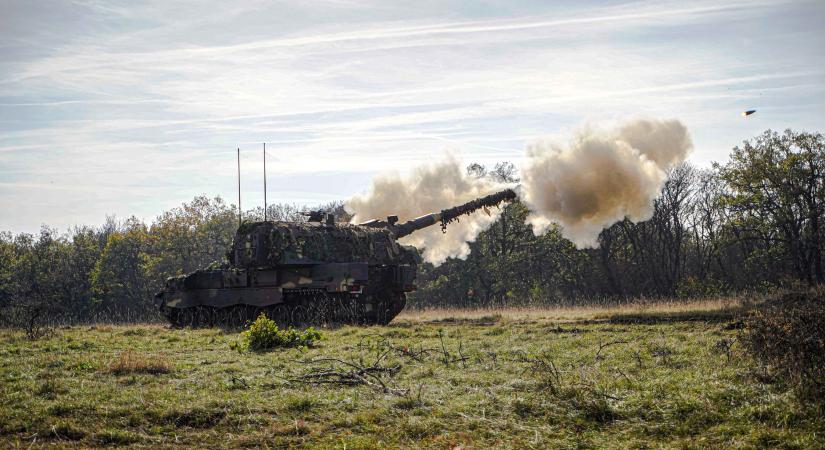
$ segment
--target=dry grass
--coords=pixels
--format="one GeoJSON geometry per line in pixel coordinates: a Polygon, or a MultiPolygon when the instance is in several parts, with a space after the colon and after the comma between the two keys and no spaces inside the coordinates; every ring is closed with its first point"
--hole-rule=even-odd
{"type": "Polygon", "coordinates": [[[742,345],[771,373],[779,379],[794,386],[800,397],[825,406],[825,310],[822,306],[825,302],[825,289],[815,289],[810,291],[784,295],[767,304],[762,308],[753,311],[744,321],[743,333],[739,334],[742,345]]]}
{"type": "Polygon", "coordinates": [[[418,322],[433,322],[449,320],[470,321],[485,321],[501,319],[512,320],[543,320],[557,322],[572,322],[584,320],[604,320],[619,316],[648,315],[708,314],[727,313],[740,310],[747,305],[740,297],[720,297],[720,298],[696,300],[691,301],[664,299],[635,299],[619,304],[579,306],[515,307],[459,309],[407,309],[400,314],[395,321],[418,322]]]}
{"type": "Polygon", "coordinates": [[[119,354],[119,356],[110,363],[106,371],[115,375],[138,374],[142,373],[146,374],[165,374],[171,372],[171,365],[167,359],[161,355],[142,354],[134,352],[130,350],[126,350],[119,354]]]}

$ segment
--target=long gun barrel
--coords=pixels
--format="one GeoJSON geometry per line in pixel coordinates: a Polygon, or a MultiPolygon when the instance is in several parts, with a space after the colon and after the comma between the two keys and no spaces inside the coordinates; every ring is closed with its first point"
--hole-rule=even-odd
{"type": "Polygon", "coordinates": [[[516,197],[516,193],[511,189],[506,189],[495,193],[479,198],[458,206],[442,210],[437,213],[433,213],[422,216],[397,225],[393,225],[392,228],[397,238],[401,238],[410,234],[417,230],[433,225],[440,221],[442,230],[446,230],[447,224],[457,219],[462,215],[466,214],[468,215],[481,208],[492,206],[496,206],[501,203],[513,201],[516,197]]]}

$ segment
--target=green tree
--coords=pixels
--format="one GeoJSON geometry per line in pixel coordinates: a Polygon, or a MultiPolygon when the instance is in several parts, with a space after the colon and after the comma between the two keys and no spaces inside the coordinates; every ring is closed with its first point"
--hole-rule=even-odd
{"type": "MultiPolygon", "coordinates": [[[[825,281],[822,264],[822,229],[825,210],[825,140],[822,134],[786,131],[782,134],[769,130],[761,135],[734,148],[728,164],[716,166],[730,191],[726,198],[726,203],[733,213],[732,222],[741,240],[757,240],[760,245],[751,249],[751,255],[771,255],[763,260],[765,264],[776,265],[774,249],[781,250],[797,279],[812,284],[819,284],[825,281]]],[[[776,274],[776,266],[770,269],[776,274]]]]}
{"type": "Polygon", "coordinates": [[[0,307],[3,321],[10,325],[24,327],[29,337],[35,337],[42,333],[46,325],[66,320],[67,306],[64,295],[71,287],[64,262],[71,252],[70,246],[64,237],[57,235],[54,230],[43,226],[37,238],[29,234],[21,234],[13,238],[7,234],[3,235],[1,249],[3,261],[0,265],[0,277],[4,285],[0,292],[0,307]]]}
{"type": "Polygon", "coordinates": [[[124,225],[122,229],[109,234],[106,245],[96,264],[91,277],[94,298],[100,308],[111,314],[126,317],[131,314],[152,309],[151,300],[154,293],[160,289],[160,281],[151,279],[148,275],[148,266],[153,265],[153,257],[149,252],[151,238],[148,233],[146,225],[132,217],[124,225]]]}
{"type": "Polygon", "coordinates": [[[212,199],[200,195],[189,202],[165,212],[157,218],[148,231],[146,266],[147,274],[154,282],[162,282],[167,277],[190,272],[206,266],[213,262],[222,262],[230,246],[237,224],[237,217],[232,207],[226,205],[222,199],[218,197],[212,199]]]}

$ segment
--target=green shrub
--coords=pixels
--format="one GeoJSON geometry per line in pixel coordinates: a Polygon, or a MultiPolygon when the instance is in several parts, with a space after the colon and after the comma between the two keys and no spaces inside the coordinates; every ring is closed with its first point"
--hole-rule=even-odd
{"type": "Polygon", "coordinates": [[[322,334],[318,331],[311,327],[303,331],[295,329],[291,327],[287,329],[280,329],[274,321],[261,314],[249,327],[249,328],[241,333],[241,341],[240,350],[264,351],[281,347],[308,347],[312,345],[323,338],[322,334]]]}
{"type": "Polygon", "coordinates": [[[825,291],[819,290],[802,293],[788,294],[753,311],[746,319],[740,338],[743,346],[777,378],[789,382],[803,399],[816,401],[825,407],[825,291]]]}

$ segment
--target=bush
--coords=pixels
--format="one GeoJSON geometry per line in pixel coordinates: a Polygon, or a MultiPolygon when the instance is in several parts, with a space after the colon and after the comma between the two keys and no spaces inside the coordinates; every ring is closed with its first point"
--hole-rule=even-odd
{"type": "Polygon", "coordinates": [[[297,330],[291,327],[287,329],[279,329],[275,321],[268,318],[262,313],[250,326],[249,328],[241,333],[241,350],[264,351],[281,347],[308,347],[312,345],[323,338],[322,334],[318,331],[311,327],[303,331],[297,330]]]}
{"type": "Polygon", "coordinates": [[[775,376],[790,383],[803,399],[817,401],[825,407],[825,348],[825,289],[785,295],[754,310],[746,319],[740,338],[744,347],[775,376]]]}

